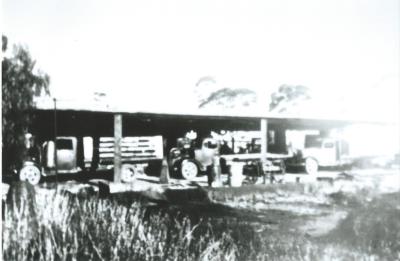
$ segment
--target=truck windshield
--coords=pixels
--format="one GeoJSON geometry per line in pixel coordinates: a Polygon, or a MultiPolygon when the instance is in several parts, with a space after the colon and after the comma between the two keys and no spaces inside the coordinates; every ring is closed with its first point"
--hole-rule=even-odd
{"type": "Polygon", "coordinates": [[[57,150],[71,150],[73,149],[73,145],[72,140],[68,139],[57,139],[57,150]]]}

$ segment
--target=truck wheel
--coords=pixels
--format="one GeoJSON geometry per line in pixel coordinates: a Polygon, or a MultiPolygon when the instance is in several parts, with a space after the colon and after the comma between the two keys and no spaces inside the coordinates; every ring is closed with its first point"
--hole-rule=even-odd
{"type": "Polygon", "coordinates": [[[198,175],[199,171],[199,169],[197,165],[193,160],[189,159],[185,159],[181,162],[180,169],[180,174],[183,179],[190,180],[194,179],[198,175]]]}
{"type": "Polygon", "coordinates": [[[141,173],[140,172],[138,168],[133,164],[124,164],[122,165],[121,174],[121,180],[126,183],[128,183],[133,182],[136,178],[137,174],[141,173]]]}
{"type": "Polygon", "coordinates": [[[305,163],[305,169],[308,174],[312,175],[317,174],[318,170],[318,161],[316,159],[312,158],[306,158],[305,163]]]}
{"type": "Polygon", "coordinates": [[[19,175],[19,179],[22,181],[26,181],[33,185],[37,185],[40,182],[41,178],[41,172],[39,168],[34,165],[25,165],[20,171],[19,175]]]}

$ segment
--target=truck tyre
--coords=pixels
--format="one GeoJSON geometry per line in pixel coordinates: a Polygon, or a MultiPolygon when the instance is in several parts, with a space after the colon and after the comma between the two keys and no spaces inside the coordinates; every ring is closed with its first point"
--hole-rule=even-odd
{"type": "Polygon", "coordinates": [[[310,158],[306,158],[305,163],[305,169],[308,174],[313,175],[317,174],[319,166],[318,165],[318,161],[314,158],[308,157],[310,158]]]}
{"type": "Polygon", "coordinates": [[[37,185],[40,182],[41,178],[41,172],[39,168],[37,166],[29,164],[22,167],[19,174],[19,179],[22,181],[26,181],[33,185],[37,185]]]}
{"type": "Polygon", "coordinates": [[[186,180],[191,180],[198,176],[199,170],[199,169],[196,163],[191,159],[183,159],[180,165],[179,172],[182,178],[186,180]]]}

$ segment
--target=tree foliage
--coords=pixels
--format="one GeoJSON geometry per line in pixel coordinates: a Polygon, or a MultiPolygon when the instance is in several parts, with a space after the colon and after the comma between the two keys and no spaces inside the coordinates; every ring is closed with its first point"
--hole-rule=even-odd
{"type": "Polygon", "coordinates": [[[257,98],[255,93],[251,90],[243,88],[234,89],[228,88],[223,88],[211,93],[203,102],[199,104],[199,108],[207,107],[213,105],[219,106],[227,108],[244,107],[248,107],[255,103],[257,98]]]}
{"type": "Polygon", "coordinates": [[[301,85],[288,85],[284,84],[279,87],[278,91],[271,94],[271,99],[269,107],[269,110],[275,112],[286,112],[292,108],[297,106],[298,104],[310,99],[310,92],[309,88],[301,85]]]}
{"type": "MultiPolygon", "coordinates": [[[[24,135],[27,131],[31,120],[31,113],[34,106],[34,96],[39,96],[43,91],[48,95],[49,76],[39,71],[35,71],[35,62],[31,57],[27,49],[20,46],[14,46],[12,57],[3,57],[2,62],[2,146],[3,172],[11,166],[18,165],[21,161],[24,148],[24,135]]],[[[7,51],[8,37],[2,36],[2,48],[3,54],[7,51]]]]}
{"type": "Polygon", "coordinates": [[[230,109],[235,108],[250,107],[257,102],[257,96],[255,92],[251,90],[244,88],[230,88],[219,85],[214,77],[210,76],[206,76],[200,78],[196,84],[195,94],[197,95],[198,105],[199,108],[211,108],[209,107],[230,109]]]}

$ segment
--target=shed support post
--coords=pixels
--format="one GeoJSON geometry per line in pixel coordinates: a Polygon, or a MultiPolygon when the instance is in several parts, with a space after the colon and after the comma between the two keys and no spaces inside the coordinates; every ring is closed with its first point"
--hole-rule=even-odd
{"type": "Polygon", "coordinates": [[[114,117],[114,176],[113,181],[116,182],[121,182],[122,162],[122,152],[121,148],[122,134],[122,115],[120,114],[115,114],[114,117]]]}
{"type": "Polygon", "coordinates": [[[167,145],[168,143],[166,138],[163,138],[163,158],[161,164],[160,183],[163,184],[167,184],[170,182],[170,178],[169,167],[167,156],[167,145]]]}
{"type": "Polygon", "coordinates": [[[267,160],[267,148],[268,144],[267,135],[268,130],[267,129],[267,119],[261,119],[260,122],[261,141],[261,161],[262,165],[261,169],[263,172],[263,183],[266,184],[266,181],[267,175],[265,171],[263,169],[266,164],[267,160]]]}
{"type": "Polygon", "coordinates": [[[213,158],[213,170],[215,179],[214,183],[216,187],[221,187],[222,185],[221,174],[220,157],[219,155],[215,155],[213,158]]]}

